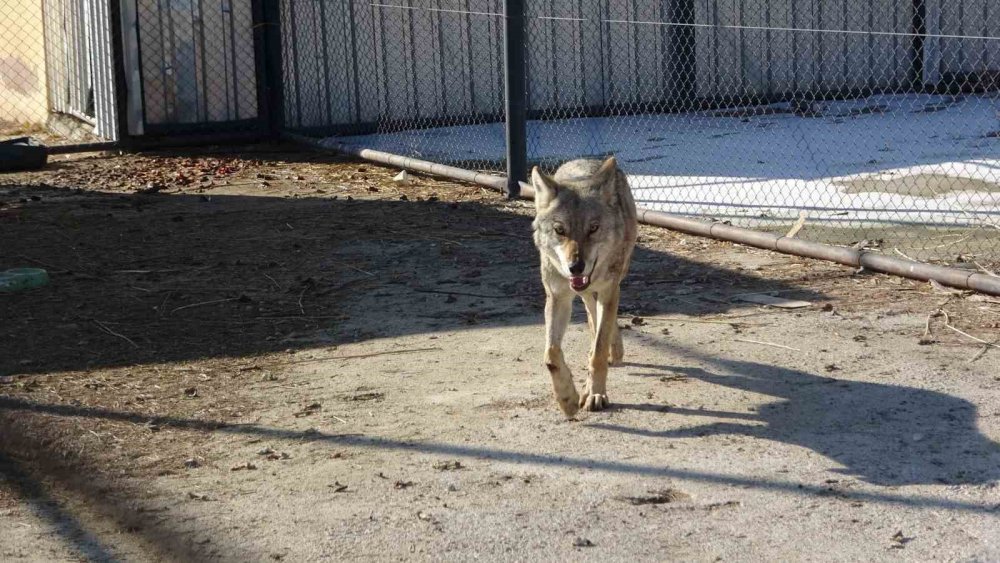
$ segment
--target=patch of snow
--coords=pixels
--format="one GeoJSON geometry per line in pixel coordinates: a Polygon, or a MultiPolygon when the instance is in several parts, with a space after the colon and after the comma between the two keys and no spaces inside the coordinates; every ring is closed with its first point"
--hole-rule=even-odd
{"type": "MultiPolygon", "coordinates": [[[[858,100],[812,104],[809,109],[823,111],[807,115],[790,113],[788,104],[692,113],[533,121],[528,124],[529,158],[552,168],[563,160],[614,153],[628,175],[639,206],[686,215],[728,219],[740,224],[755,224],[762,220],[795,220],[800,209],[809,212],[810,223],[847,224],[916,224],[958,227],[1000,221],[1000,141],[997,137],[1000,99],[989,95],[956,96],[910,95],[880,95],[858,100]],[[843,183],[861,178],[883,180],[920,174],[981,180],[998,186],[995,191],[950,189],[945,193],[910,195],[880,191],[848,193],[843,183]]],[[[493,123],[327,139],[438,162],[474,161],[492,163],[499,170],[505,150],[503,124],[493,123]]]]}

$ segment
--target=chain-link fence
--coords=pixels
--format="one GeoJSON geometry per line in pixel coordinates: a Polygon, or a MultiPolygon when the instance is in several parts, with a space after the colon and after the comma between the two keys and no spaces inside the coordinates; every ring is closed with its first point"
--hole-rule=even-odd
{"type": "Polygon", "coordinates": [[[585,2],[529,2],[530,35],[549,47],[532,49],[528,72],[532,104],[542,112],[529,140],[533,156],[550,166],[573,155],[616,153],[630,177],[637,202],[647,208],[726,221],[757,228],[786,230],[802,216],[806,222],[799,236],[839,243],[869,240],[869,245],[921,259],[997,254],[1000,219],[1000,150],[997,94],[1000,90],[1000,8],[983,1],[815,0],[808,2],[753,0],[656,2],[597,0],[585,2]]]}
{"type": "Polygon", "coordinates": [[[267,130],[262,79],[266,62],[263,49],[263,14],[266,3],[259,0],[176,0],[0,0],[0,139],[28,134],[67,151],[74,146],[88,147],[95,142],[118,142],[124,131],[131,138],[159,138],[198,133],[258,132],[267,130]]]}
{"type": "Polygon", "coordinates": [[[106,0],[0,0],[0,138],[28,135],[40,136],[49,144],[66,144],[117,140],[110,2],[106,0]]]}
{"type": "MultiPolygon", "coordinates": [[[[983,0],[524,0],[529,161],[550,170],[566,159],[615,153],[630,178],[638,204],[648,208],[772,230],[785,230],[804,217],[800,237],[844,244],[857,242],[919,259],[996,258],[1000,251],[1000,9],[983,0]]],[[[401,0],[338,2],[284,0],[304,20],[289,30],[315,37],[328,28],[321,10],[336,5],[354,48],[337,52],[354,74],[337,75],[341,68],[312,72],[313,83],[332,84],[341,91],[299,96],[295,107],[314,107],[314,99],[359,101],[337,107],[348,114],[315,116],[306,125],[330,121],[359,128],[328,129],[340,140],[433,161],[497,171],[503,169],[503,0],[401,0]]]]}
{"type": "Polygon", "coordinates": [[[263,63],[255,30],[255,18],[260,18],[260,3],[247,0],[198,1],[124,0],[122,5],[127,32],[133,34],[136,45],[134,66],[139,83],[134,85],[141,94],[141,115],[136,117],[140,133],[166,135],[199,131],[252,130],[261,128],[261,94],[258,83],[263,63]]]}
{"type": "Polygon", "coordinates": [[[781,232],[804,220],[799,237],[843,244],[858,242],[920,259],[1000,258],[1000,7],[987,0],[277,0],[0,0],[0,137],[43,130],[58,143],[113,138],[120,122],[132,138],[202,132],[285,130],[501,175],[509,163],[524,160],[548,170],[570,158],[615,154],[629,176],[638,204],[653,209],[781,232]],[[506,78],[525,79],[527,154],[508,154],[504,128],[519,117],[507,115],[506,78]],[[524,42],[507,45],[503,35],[509,6],[522,6],[524,42]],[[508,67],[504,57],[517,52],[525,64],[508,67]],[[120,17],[120,40],[110,33],[120,17]]]}
{"type": "Polygon", "coordinates": [[[282,45],[283,51],[285,126],[294,130],[320,134],[352,135],[351,142],[385,151],[482,170],[503,171],[505,148],[503,21],[503,0],[440,0],[402,1],[346,0],[338,1],[282,0],[282,45]]]}

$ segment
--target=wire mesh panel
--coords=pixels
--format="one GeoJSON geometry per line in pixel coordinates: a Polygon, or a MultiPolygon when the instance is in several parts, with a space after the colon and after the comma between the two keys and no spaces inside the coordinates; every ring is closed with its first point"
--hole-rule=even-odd
{"type": "Polygon", "coordinates": [[[111,0],[0,0],[0,138],[29,134],[42,138],[46,143],[65,145],[84,142],[117,140],[117,120],[114,89],[111,23],[111,0]]]}
{"type": "Polygon", "coordinates": [[[127,0],[135,4],[125,8],[136,11],[134,18],[138,43],[141,80],[144,132],[178,132],[196,130],[221,130],[226,124],[231,129],[251,129],[259,127],[258,61],[253,24],[254,2],[250,0],[127,0]]]}
{"type": "Polygon", "coordinates": [[[503,0],[282,0],[282,21],[285,127],[331,137],[331,142],[344,141],[433,161],[455,163],[474,169],[498,171],[504,168],[503,0]]]}
{"type": "Polygon", "coordinates": [[[985,1],[883,0],[528,0],[528,93],[534,119],[529,125],[529,158],[550,170],[567,158],[616,154],[630,178],[637,202],[649,208],[765,229],[786,230],[804,215],[806,226],[798,236],[836,243],[860,242],[919,259],[1000,258],[1000,59],[1000,8],[985,1]]]}

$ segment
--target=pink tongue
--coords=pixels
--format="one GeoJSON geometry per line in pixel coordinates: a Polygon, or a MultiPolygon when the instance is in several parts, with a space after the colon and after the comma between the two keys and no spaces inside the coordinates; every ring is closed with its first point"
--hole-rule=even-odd
{"type": "Polygon", "coordinates": [[[587,276],[572,276],[570,279],[571,286],[574,288],[579,288],[584,287],[587,283],[587,276]]]}

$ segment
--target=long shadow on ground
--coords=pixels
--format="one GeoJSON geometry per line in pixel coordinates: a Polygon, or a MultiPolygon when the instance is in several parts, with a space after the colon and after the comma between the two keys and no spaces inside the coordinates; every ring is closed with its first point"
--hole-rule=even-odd
{"type": "MultiPolygon", "coordinates": [[[[737,485],[796,494],[825,495],[831,493],[826,487],[772,479],[749,478],[708,471],[696,471],[623,461],[606,461],[562,455],[551,455],[483,446],[422,441],[411,441],[356,434],[329,434],[321,432],[293,430],[248,424],[234,425],[216,421],[157,416],[156,423],[178,428],[232,433],[276,439],[298,440],[329,444],[337,447],[352,446],[455,456],[476,459],[489,459],[510,463],[548,467],[564,467],[630,475],[681,478],[701,482],[737,485]]],[[[139,424],[148,423],[149,417],[112,409],[65,405],[41,404],[14,398],[0,398],[0,409],[12,412],[32,412],[58,416],[81,417],[133,422],[139,424]]],[[[996,513],[997,507],[968,501],[884,492],[844,491],[842,496],[859,500],[895,505],[943,509],[986,514],[996,513]]]]}
{"type": "Polygon", "coordinates": [[[844,466],[840,473],[874,484],[886,486],[987,483],[1000,479],[1000,445],[981,434],[977,426],[977,407],[968,401],[942,393],[917,388],[834,378],[757,362],[710,357],[696,351],[671,345],[670,353],[709,367],[669,366],[632,366],[659,370],[731,389],[776,398],[751,413],[669,407],[668,412],[692,419],[693,424],[662,431],[595,422],[592,427],[631,435],[665,439],[692,438],[714,435],[741,435],[808,448],[844,466]],[[707,418],[724,420],[700,424],[696,422],[707,418]]]}
{"type": "MultiPolygon", "coordinates": [[[[528,217],[478,203],[375,201],[210,195],[127,195],[44,187],[0,187],[0,267],[43,266],[53,275],[49,286],[30,292],[0,295],[0,376],[252,355],[407,334],[497,326],[541,324],[543,297],[528,217]]],[[[662,252],[639,248],[623,297],[623,311],[711,314],[741,307],[718,295],[757,290],[795,292],[794,287],[687,260],[662,252]]],[[[817,299],[809,290],[797,292],[802,298],[817,299]]]]}

